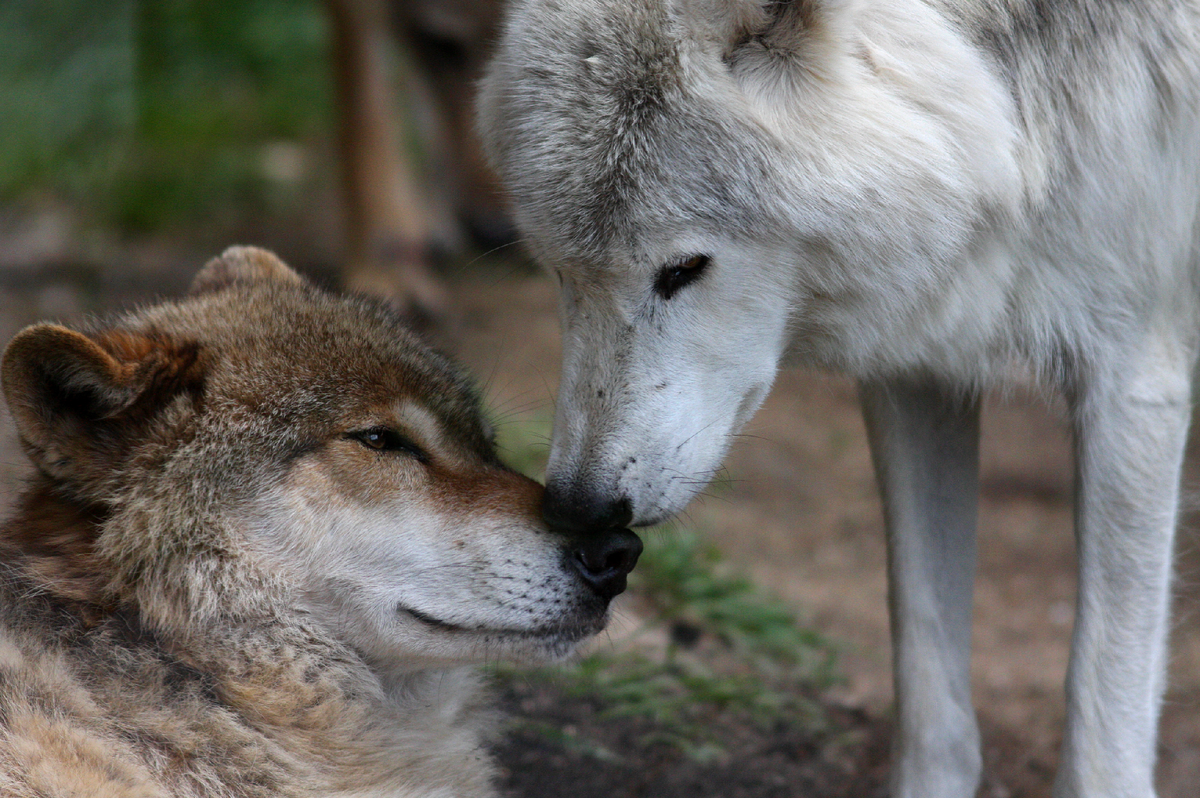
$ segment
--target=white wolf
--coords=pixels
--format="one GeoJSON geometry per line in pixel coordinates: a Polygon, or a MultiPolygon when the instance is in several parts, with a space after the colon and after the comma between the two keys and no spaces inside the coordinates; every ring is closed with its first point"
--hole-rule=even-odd
{"type": "Polygon", "coordinates": [[[565,351],[548,478],[546,514],[560,525],[585,528],[654,523],[682,509],[760,403],[782,361],[847,371],[859,380],[887,520],[899,727],[892,795],[905,798],[973,796],[980,773],[978,734],[969,693],[970,606],[974,573],[979,393],[1022,369],[1068,397],[1076,434],[1080,592],[1067,685],[1068,721],[1055,796],[1152,796],[1157,712],[1164,684],[1172,544],[1198,329],[1197,213],[1200,183],[1200,3],[1190,0],[516,0],[483,88],[480,125],[532,251],[559,278],[565,351]]]}

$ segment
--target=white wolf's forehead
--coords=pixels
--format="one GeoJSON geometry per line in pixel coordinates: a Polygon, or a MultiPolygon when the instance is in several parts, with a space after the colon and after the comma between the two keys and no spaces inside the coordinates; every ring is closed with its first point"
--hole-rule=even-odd
{"type": "Polygon", "coordinates": [[[767,225],[762,209],[772,204],[756,194],[774,182],[762,179],[772,163],[770,138],[739,119],[707,107],[708,101],[689,85],[689,75],[681,55],[681,39],[667,3],[648,0],[533,0],[514,10],[483,90],[481,102],[482,127],[490,155],[514,202],[518,222],[539,254],[602,260],[613,250],[627,252],[639,250],[639,238],[698,223],[745,230],[767,225]]]}

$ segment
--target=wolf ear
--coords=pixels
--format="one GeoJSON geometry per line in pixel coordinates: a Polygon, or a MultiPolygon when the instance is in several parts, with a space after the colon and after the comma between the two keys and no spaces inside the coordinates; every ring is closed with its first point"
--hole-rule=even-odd
{"type": "Polygon", "coordinates": [[[769,27],[773,16],[771,9],[778,4],[777,0],[680,0],[684,11],[682,16],[695,26],[696,32],[716,40],[723,45],[730,45],[769,27]]]}
{"type": "Polygon", "coordinates": [[[113,330],[94,339],[56,324],[38,324],[21,331],[9,344],[0,363],[0,382],[18,433],[30,457],[41,470],[54,478],[83,477],[82,470],[107,462],[110,469],[137,429],[133,428],[183,390],[198,390],[203,380],[198,346],[180,346],[141,334],[113,330]]]}
{"type": "Polygon", "coordinates": [[[190,296],[217,291],[237,283],[278,282],[295,285],[305,284],[306,280],[270,252],[256,247],[237,246],[229,248],[218,257],[208,262],[195,277],[189,291],[190,296]]]}
{"type": "Polygon", "coordinates": [[[700,28],[696,33],[717,42],[727,56],[752,38],[761,37],[773,49],[797,51],[820,42],[840,41],[845,38],[846,28],[861,0],[680,0],[687,13],[685,17],[694,21],[700,28]]]}

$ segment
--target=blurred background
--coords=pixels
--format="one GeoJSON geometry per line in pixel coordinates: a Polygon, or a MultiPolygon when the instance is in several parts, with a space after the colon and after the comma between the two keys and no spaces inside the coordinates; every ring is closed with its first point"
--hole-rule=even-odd
{"type": "MultiPolygon", "coordinates": [[[[121,0],[100,4],[74,0],[5,0],[0,6],[0,199],[4,202],[5,266],[10,269],[101,262],[123,245],[180,236],[196,244],[289,223],[315,241],[330,238],[332,219],[319,222],[324,234],[312,235],[310,224],[322,215],[312,209],[332,204],[333,77],[330,68],[329,26],[319,3],[273,0],[232,3],[143,3],[121,0]]],[[[318,260],[334,258],[328,239],[318,260]]]]}
{"type": "MultiPolygon", "coordinates": [[[[204,261],[235,242],[267,246],[321,284],[381,293],[477,374],[510,462],[536,476],[543,467],[558,368],[557,320],[552,286],[525,260],[472,133],[472,93],[502,12],[502,0],[0,0],[0,343],[33,320],[73,319],[181,293],[204,261]]],[[[648,549],[613,629],[581,664],[547,672],[497,671],[501,694],[515,718],[499,748],[507,796],[883,796],[891,706],[882,524],[853,386],[837,377],[794,371],[781,374],[776,389],[731,456],[726,473],[674,527],[647,532],[648,549]]],[[[1063,716],[1061,689],[1074,602],[1070,445],[1060,409],[1020,392],[987,400],[974,672],[985,742],[985,797],[1048,796],[1063,716]]],[[[1174,655],[1163,727],[1160,782],[1162,798],[1192,798],[1200,781],[1200,550],[1193,497],[1180,536],[1174,655]]],[[[0,501],[7,507],[28,468],[4,412],[0,412],[0,501]]],[[[1184,492],[1195,497],[1194,455],[1184,492]]]]}
{"type": "Polygon", "coordinates": [[[98,266],[126,247],[141,253],[152,241],[172,249],[187,245],[203,249],[231,239],[270,243],[303,268],[336,276],[350,286],[391,294],[402,307],[433,322],[450,308],[433,270],[476,247],[495,248],[514,239],[472,133],[471,95],[498,20],[499,4],[482,0],[250,0],[246,2],[7,0],[0,4],[0,196],[5,267],[98,266]]]}

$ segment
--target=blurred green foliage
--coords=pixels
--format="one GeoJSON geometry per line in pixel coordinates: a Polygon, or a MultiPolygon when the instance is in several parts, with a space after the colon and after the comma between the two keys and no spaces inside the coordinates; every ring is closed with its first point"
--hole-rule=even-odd
{"type": "Polygon", "coordinates": [[[272,148],[282,142],[305,147],[327,135],[333,115],[326,20],[319,0],[3,0],[0,11],[0,203],[48,197],[71,204],[100,223],[137,233],[196,219],[240,218],[286,201],[266,165],[272,148]]]}

